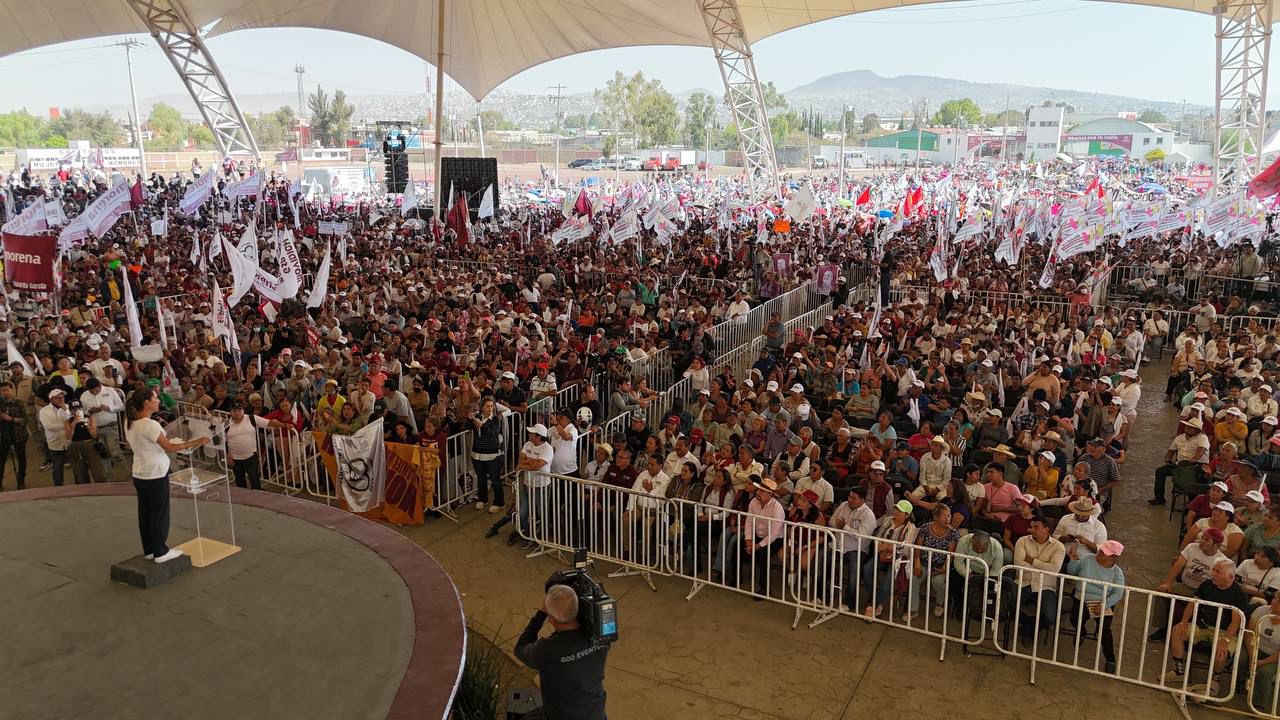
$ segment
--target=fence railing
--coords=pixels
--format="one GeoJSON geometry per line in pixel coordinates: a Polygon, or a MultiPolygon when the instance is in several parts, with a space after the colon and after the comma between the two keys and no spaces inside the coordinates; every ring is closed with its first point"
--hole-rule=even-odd
{"type": "Polygon", "coordinates": [[[1244,662],[1254,713],[1275,718],[1280,695],[1270,672],[1254,672],[1262,657],[1257,644],[1247,645],[1244,614],[1228,605],[1017,564],[995,569],[970,547],[962,551],[925,546],[929,525],[897,535],[889,526],[882,537],[785,519],[759,511],[731,510],[730,503],[699,502],[688,488],[644,486],[622,488],[548,473],[524,473],[517,498],[518,532],[540,547],[532,555],[586,548],[591,558],[620,566],[622,574],[642,573],[653,588],[655,574],[690,581],[689,600],[708,586],[793,607],[795,628],[806,613],[814,615],[809,628],[845,615],[939,639],[944,660],[947,642],[976,646],[986,643],[988,628],[996,650],[1030,662],[1030,681],[1035,684],[1037,666],[1043,664],[1170,693],[1183,706],[1188,700],[1219,704],[1233,699],[1244,662]],[[1162,631],[1158,645],[1147,639],[1150,631],[1162,631]]]}
{"type": "Polygon", "coordinates": [[[1219,603],[1022,566],[1007,566],[1000,572],[993,634],[997,648],[1004,654],[1022,657],[1031,662],[1030,679],[1034,685],[1037,665],[1042,663],[1168,692],[1187,699],[1209,702],[1226,702],[1235,692],[1245,619],[1239,609],[1219,603]],[[1221,663],[1229,678],[1220,683],[1216,679],[1214,651],[1220,639],[1227,641],[1231,661],[1221,663]],[[1160,652],[1151,653],[1147,633],[1162,630],[1160,652]],[[1177,673],[1174,653],[1181,652],[1184,671],[1177,673]],[[1230,637],[1225,628],[1234,620],[1238,632],[1230,637]],[[1184,618],[1191,618],[1188,626],[1181,625],[1184,618]]]}

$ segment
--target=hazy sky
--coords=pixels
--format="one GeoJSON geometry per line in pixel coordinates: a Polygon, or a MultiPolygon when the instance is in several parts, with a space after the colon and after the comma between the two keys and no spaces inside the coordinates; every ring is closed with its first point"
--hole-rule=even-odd
{"type": "MultiPolygon", "coordinates": [[[[1006,82],[1212,105],[1214,81],[1214,20],[1208,15],[1138,6],[1076,0],[986,0],[880,11],[842,18],[792,30],[756,44],[756,59],[762,80],[773,80],[783,91],[836,71],[870,69],[882,75],[925,74],[982,82],[1006,82]]],[[[360,37],[315,30],[257,30],[216,37],[208,43],[236,93],[292,92],[296,85],[293,65],[305,64],[308,91],[318,82],[354,94],[423,92],[424,62],[404,51],[360,37]]],[[[47,107],[129,102],[124,50],[110,46],[113,38],[58,45],[0,59],[0,112],[24,107],[41,114],[47,107]]],[[[541,93],[558,81],[572,92],[585,92],[602,85],[615,71],[644,71],[675,91],[696,87],[720,88],[720,78],[710,48],[647,47],[602,51],[558,60],[526,71],[501,86],[506,90],[541,93]]],[[[139,97],[183,91],[174,71],[149,37],[139,36],[145,47],[134,55],[139,97]]],[[[1272,72],[1270,96],[1279,100],[1280,72],[1272,72]]]]}

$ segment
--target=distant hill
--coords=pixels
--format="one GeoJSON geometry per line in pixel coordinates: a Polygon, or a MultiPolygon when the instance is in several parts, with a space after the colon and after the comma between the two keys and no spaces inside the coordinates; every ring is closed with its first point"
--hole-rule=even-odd
{"type": "MultiPolygon", "coordinates": [[[[1180,115],[1183,107],[1181,102],[1137,98],[1084,91],[999,83],[972,82],[957,79],[917,75],[885,77],[869,70],[855,70],[829,74],[783,93],[792,105],[810,105],[825,112],[838,112],[842,103],[852,105],[859,116],[871,111],[883,117],[909,113],[912,100],[928,97],[931,113],[945,100],[967,97],[975,101],[986,113],[1004,111],[1007,97],[1010,109],[1022,110],[1031,105],[1039,105],[1048,100],[1069,105],[1082,112],[1139,111],[1149,109],[1180,115]]],[[[1188,111],[1203,111],[1205,107],[1186,105],[1188,111]]]]}

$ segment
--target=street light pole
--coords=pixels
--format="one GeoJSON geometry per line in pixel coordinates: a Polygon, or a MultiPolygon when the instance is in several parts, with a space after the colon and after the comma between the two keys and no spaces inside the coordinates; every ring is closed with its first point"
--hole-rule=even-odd
{"type": "Polygon", "coordinates": [[[550,87],[557,93],[549,98],[556,102],[555,150],[554,165],[555,169],[554,178],[557,189],[559,185],[560,151],[561,130],[562,114],[561,110],[562,102],[562,90],[567,88],[560,84],[550,87]]]}
{"type": "Polygon", "coordinates": [[[139,153],[140,173],[145,179],[147,171],[141,123],[137,99],[131,55],[132,48],[141,47],[141,43],[133,39],[128,39],[115,44],[126,49],[126,55],[133,113],[135,144],[139,153]]]}

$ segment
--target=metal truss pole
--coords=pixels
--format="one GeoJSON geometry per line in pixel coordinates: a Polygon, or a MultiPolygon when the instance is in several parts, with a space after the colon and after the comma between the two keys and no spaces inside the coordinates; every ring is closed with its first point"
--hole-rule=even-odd
{"type": "Polygon", "coordinates": [[[727,101],[737,128],[749,183],[753,198],[776,196],[779,191],[777,166],[764,98],[736,0],[698,0],[703,17],[721,73],[725,88],[727,101]]]}
{"type": "Polygon", "coordinates": [[[1260,170],[1261,157],[1259,152],[1264,142],[1267,77],[1271,33],[1272,13],[1270,0],[1225,0],[1215,7],[1217,52],[1214,155],[1215,161],[1215,193],[1243,185],[1260,170]]]}
{"type": "Polygon", "coordinates": [[[259,159],[259,151],[244,116],[197,28],[191,20],[180,0],[127,0],[128,4],[142,20],[179,75],[212,133],[221,155],[246,154],[259,159]]]}

